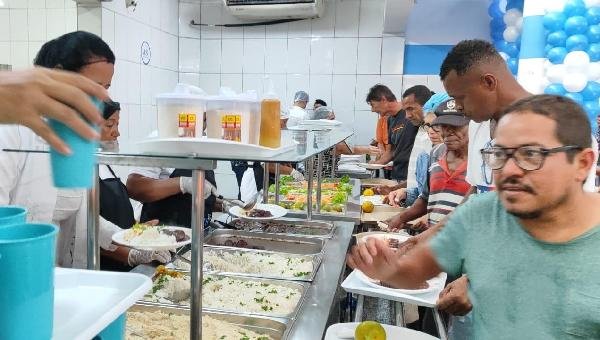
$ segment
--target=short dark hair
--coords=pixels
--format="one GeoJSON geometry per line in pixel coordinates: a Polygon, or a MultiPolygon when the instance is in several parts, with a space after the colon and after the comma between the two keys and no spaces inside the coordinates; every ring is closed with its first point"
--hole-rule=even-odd
{"type": "Polygon", "coordinates": [[[316,99],[314,103],[314,104],[318,104],[323,106],[327,106],[327,104],[324,100],[320,99],[316,99]]]}
{"type": "Polygon", "coordinates": [[[75,31],[61,36],[45,43],[41,48],[34,60],[34,65],[49,68],[61,67],[59,68],[70,71],[77,72],[86,65],[94,58],[104,58],[108,63],[115,64],[115,55],[107,44],[98,35],[83,31],[75,31]]]}
{"type": "Polygon", "coordinates": [[[369,103],[372,101],[380,101],[385,98],[389,101],[397,101],[396,97],[392,91],[386,86],[381,84],[377,84],[370,88],[370,89],[365,102],[369,103]]]}
{"type": "Polygon", "coordinates": [[[440,69],[440,77],[443,81],[453,69],[459,76],[461,76],[468,72],[472,67],[486,63],[493,62],[504,62],[504,61],[494,46],[489,42],[482,40],[463,40],[453,47],[444,60],[440,69]]]}
{"type": "MultiPolygon", "coordinates": [[[[583,149],[591,147],[592,143],[591,136],[592,132],[590,123],[586,114],[582,107],[569,98],[561,96],[544,94],[531,96],[520,100],[512,104],[504,110],[504,114],[532,112],[550,118],[556,122],[555,137],[564,145],[572,145],[577,146],[583,149]]],[[[568,157],[571,162],[578,150],[572,150],[572,152],[567,152],[568,157]]]]}
{"type": "Polygon", "coordinates": [[[103,119],[107,120],[116,112],[121,110],[121,107],[119,102],[112,101],[111,99],[108,100],[104,102],[103,119]]]}
{"type": "Polygon", "coordinates": [[[433,94],[433,93],[430,89],[423,85],[417,85],[408,89],[403,93],[402,98],[405,98],[414,95],[416,101],[422,106],[430,99],[433,94]]]}

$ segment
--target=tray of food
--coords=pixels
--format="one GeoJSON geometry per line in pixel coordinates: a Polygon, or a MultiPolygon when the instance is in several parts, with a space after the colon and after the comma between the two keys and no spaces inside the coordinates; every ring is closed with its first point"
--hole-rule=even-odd
{"type": "Polygon", "coordinates": [[[322,252],[323,248],[324,240],[317,238],[311,238],[283,235],[268,235],[245,231],[222,229],[218,229],[211,232],[205,239],[205,244],[215,246],[241,248],[272,251],[295,254],[317,254],[322,252]]]}
{"type": "MultiPolygon", "coordinates": [[[[229,275],[204,274],[202,285],[202,309],[232,312],[249,315],[258,315],[282,318],[294,319],[300,308],[308,287],[308,283],[229,275]]],[[[189,273],[168,269],[163,266],[159,266],[155,273],[151,290],[144,296],[143,301],[147,303],[153,303],[163,305],[177,305],[189,308],[190,302],[191,281],[189,273]]]]}
{"type": "Polygon", "coordinates": [[[330,238],[334,235],[335,228],[334,224],[327,222],[313,221],[309,221],[298,219],[280,219],[262,222],[238,219],[231,221],[230,225],[237,229],[252,232],[257,232],[269,234],[300,236],[307,237],[330,238]]]}
{"type": "MultiPolygon", "coordinates": [[[[185,340],[189,339],[190,325],[189,309],[166,306],[161,306],[139,303],[129,309],[126,316],[126,340],[171,339],[185,340]]],[[[202,334],[204,339],[236,339],[259,340],[283,340],[287,338],[288,326],[283,321],[270,318],[212,311],[202,311],[202,334]]]]}
{"type": "MultiPolygon", "coordinates": [[[[204,246],[203,261],[204,271],[212,273],[275,279],[282,279],[294,281],[305,281],[312,282],[320,265],[322,259],[321,255],[313,254],[308,255],[290,254],[266,251],[215,247],[209,246],[204,246]]],[[[191,267],[186,261],[177,258],[170,265],[177,269],[185,271],[189,271],[191,267]]],[[[177,255],[188,260],[191,258],[191,251],[177,255]]]]}
{"type": "Polygon", "coordinates": [[[249,210],[245,210],[238,206],[233,206],[229,209],[229,213],[234,216],[239,218],[253,220],[269,220],[277,218],[281,218],[287,214],[287,209],[281,206],[272,204],[267,204],[257,203],[253,208],[249,210]]]}

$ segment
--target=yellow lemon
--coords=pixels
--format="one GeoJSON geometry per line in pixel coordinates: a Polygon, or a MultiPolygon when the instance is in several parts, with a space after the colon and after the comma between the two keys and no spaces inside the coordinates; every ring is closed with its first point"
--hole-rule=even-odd
{"type": "Polygon", "coordinates": [[[373,196],[374,194],[374,193],[373,189],[369,188],[368,188],[364,190],[363,193],[364,196],[373,196]]]}
{"type": "Polygon", "coordinates": [[[366,213],[370,213],[373,212],[374,208],[374,204],[370,201],[366,201],[362,203],[361,208],[362,206],[362,211],[366,213]]]}
{"type": "Polygon", "coordinates": [[[385,330],[381,324],[375,321],[365,321],[360,323],[355,330],[355,340],[386,340],[386,334],[385,330]]]}

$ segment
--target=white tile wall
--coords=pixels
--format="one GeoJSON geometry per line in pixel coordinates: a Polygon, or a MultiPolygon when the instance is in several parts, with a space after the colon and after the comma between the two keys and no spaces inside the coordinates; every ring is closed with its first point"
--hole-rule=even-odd
{"type": "Polygon", "coordinates": [[[109,91],[113,99],[122,103],[120,129],[121,135],[120,139],[124,141],[142,138],[156,128],[156,108],[155,97],[158,93],[171,92],[179,79],[179,71],[190,77],[182,76],[187,82],[198,85],[199,81],[198,73],[201,63],[199,29],[191,28],[186,31],[186,25],[179,23],[180,7],[185,9],[182,19],[187,15],[189,20],[199,19],[200,4],[187,4],[169,0],[139,1],[135,11],[126,8],[124,1],[103,2],[101,11],[102,37],[111,47],[116,56],[115,71],[111,88],[109,91]],[[147,42],[150,46],[152,56],[148,65],[142,64],[141,51],[142,42],[147,42]],[[180,27],[183,34],[180,41],[179,33],[180,27]]]}
{"type": "Polygon", "coordinates": [[[34,59],[42,44],[65,33],[76,29],[77,17],[75,3],[71,0],[13,0],[9,1],[5,0],[4,6],[0,8],[0,63],[12,65],[13,69],[21,69],[31,67],[34,59]]]}
{"type": "Polygon", "coordinates": [[[359,38],[358,49],[358,53],[357,74],[381,74],[381,69],[380,67],[381,63],[381,46],[382,38],[359,38]]]}
{"type": "Polygon", "coordinates": [[[244,39],[222,39],[222,64],[221,73],[242,73],[243,68],[244,54],[244,39]]]}

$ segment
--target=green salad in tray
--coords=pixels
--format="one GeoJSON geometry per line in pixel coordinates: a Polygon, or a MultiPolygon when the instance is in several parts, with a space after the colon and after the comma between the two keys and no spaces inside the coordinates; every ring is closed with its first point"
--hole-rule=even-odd
{"type": "MultiPolygon", "coordinates": [[[[321,212],[339,214],[345,212],[345,208],[348,198],[352,191],[352,187],[348,175],[341,178],[332,179],[328,178],[323,180],[321,184],[321,212]]],[[[305,181],[295,182],[291,176],[280,176],[279,199],[279,205],[289,210],[301,211],[306,209],[307,199],[308,183],[305,181]]],[[[269,188],[269,193],[273,196],[275,195],[275,186],[273,183],[269,188]]],[[[313,208],[316,207],[316,190],[313,190],[313,208]]],[[[274,197],[271,197],[270,203],[274,203],[274,197]]]]}

